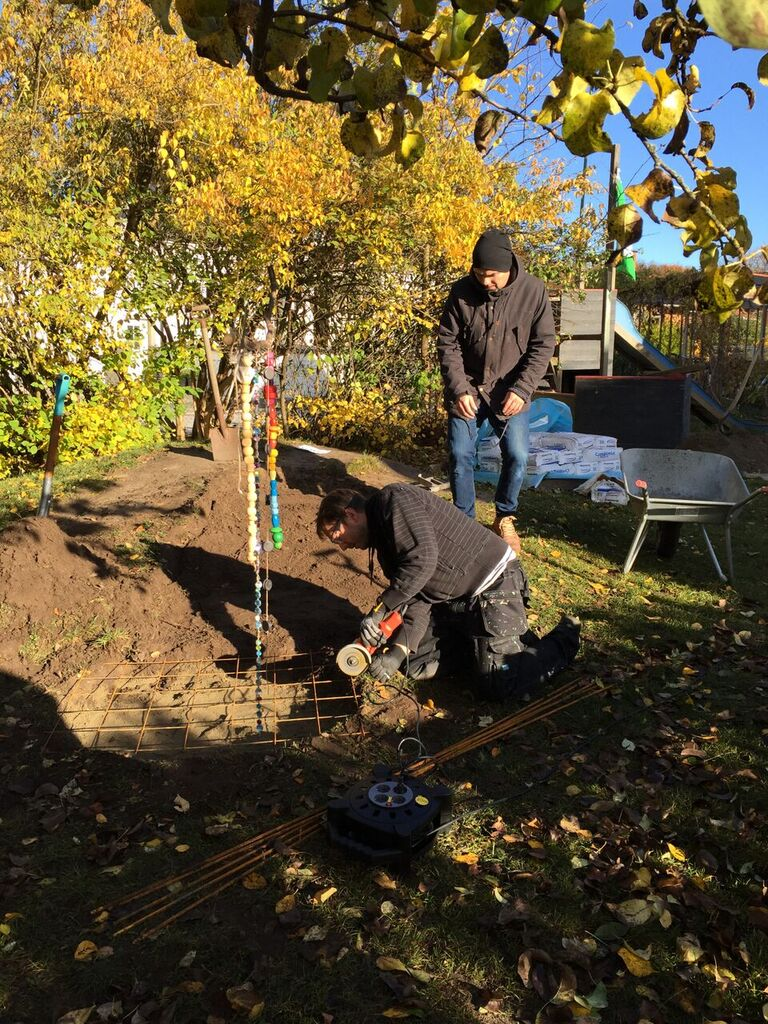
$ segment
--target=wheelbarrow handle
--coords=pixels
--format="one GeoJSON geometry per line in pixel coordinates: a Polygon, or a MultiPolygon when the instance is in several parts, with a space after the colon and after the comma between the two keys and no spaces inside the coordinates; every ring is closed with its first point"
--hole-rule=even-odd
{"type": "Polygon", "coordinates": [[[768,486],[762,486],[754,491],[741,501],[733,506],[728,517],[730,519],[745,506],[758,496],[762,494],[768,495],[768,486]]]}

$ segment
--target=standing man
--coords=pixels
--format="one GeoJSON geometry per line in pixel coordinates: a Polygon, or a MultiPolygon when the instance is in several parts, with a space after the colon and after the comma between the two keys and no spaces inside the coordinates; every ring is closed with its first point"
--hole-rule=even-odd
{"type": "Polygon", "coordinates": [[[531,396],[544,375],[555,348],[555,333],[552,309],[544,282],[526,273],[504,232],[490,228],[480,236],[473,251],[471,272],[453,284],[440,321],[437,344],[447,406],[451,488],[455,505],[470,518],[475,516],[474,466],[477,436],[480,425],[487,419],[500,442],[502,466],[495,497],[496,517],[492,529],[518,553],[521,547],[513,519],[526,470],[528,451],[528,421],[531,396]]]}
{"type": "Polygon", "coordinates": [[[413,485],[392,484],[368,497],[350,489],[338,489],[325,496],[317,512],[317,535],[344,549],[369,549],[372,564],[374,552],[389,584],[360,625],[361,640],[377,649],[368,672],[382,682],[399,670],[416,681],[433,678],[448,647],[454,647],[447,659],[457,671],[461,655],[472,655],[477,688],[482,696],[493,700],[523,695],[569,665],[576,656],[580,641],[578,620],[566,617],[541,640],[529,630],[526,616],[527,580],[516,554],[502,540],[434,494],[413,485]],[[378,625],[394,609],[400,610],[404,623],[386,640],[378,625]]]}

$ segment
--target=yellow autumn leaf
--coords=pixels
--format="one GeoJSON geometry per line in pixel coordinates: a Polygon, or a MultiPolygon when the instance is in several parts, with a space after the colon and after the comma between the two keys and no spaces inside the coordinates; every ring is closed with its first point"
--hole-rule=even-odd
{"type": "Polygon", "coordinates": [[[478,863],[479,859],[478,855],[473,852],[468,852],[464,853],[454,854],[453,858],[454,862],[470,865],[474,865],[478,863]]]}
{"type": "Polygon", "coordinates": [[[374,875],[373,880],[375,884],[384,889],[393,890],[397,888],[397,882],[393,879],[384,871],[379,871],[374,875]]]}
{"type": "Polygon", "coordinates": [[[631,974],[636,977],[646,977],[654,973],[650,960],[640,956],[637,952],[626,946],[622,946],[618,951],[618,954],[631,974]]]}
{"type": "Polygon", "coordinates": [[[84,940],[79,943],[74,952],[74,959],[78,961],[89,961],[94,959],[98,952],[98,948],[96,944],[89,940],[84,940]]]}
{"type": "Polygon", "coordinates": [[[684,666],[681,673],[685,676],[692,676],[697,675],[697,671],[693,668],[689,666],[684,666]]]}
{"type": "Polygon", "coordinates": [[[681,862],[686,861],[687,857],[686,853],[680,848],[671,843],[667,842],[667,847],[669,852],[673,858],[681,862]]]}
{"type": "Polygon", "coordinates": [[[405,973],[409,973],[405,964],[401,961],[395,958],[384,956],[380,956],[376,961],[376,966],[379,970],[405,973]]]}
{"type": "Polygon", "coordinates": [[[412,1016],[414,1012],[412,1009],[405,1007],[401,1007],[393,1006],[383,1011],[381,1015],[387,1018],[406,1018],[412,1016]]]}
{"type": "Polygon", "coordinates": [[[82,1008],[69,1011],[57,1020],[57,1024],[86,1024],[90,1018],[92,1013],[95,1008],[95,1004],[88,1007],[82,1008]]]}
{"type": "Polygon", "coordinates": [[[280,914],[287,913],[295,908],[296,900],[295,895],[289,894],[278,900],[275,906],[275,913],[280,914]]]}
{"type": "Polygon", "coordinates": [[[267,886],[267,882],[266,878],[257,872],[253,871],[243,877],[242,882],[243,887],[250,890],[259,890],[264,888],[267,886]]]}
{"type": "Polygon", "coordinates": [[[321,905],[331,898],[338,890],[336,886],[331,886],[313,895],[312,902],[316,905],[321,905]]]}

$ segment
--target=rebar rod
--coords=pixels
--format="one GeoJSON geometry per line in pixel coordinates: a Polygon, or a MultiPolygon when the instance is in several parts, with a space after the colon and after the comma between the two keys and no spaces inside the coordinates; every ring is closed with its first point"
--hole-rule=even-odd
{"type": "MultiPolygon", "coordinates": [[[[291,822],[284,823],[209,858],[193,868],[163,880],[97,909],[94,913],[136,903],[140,899],[187,880],[187,888],[182,892],[169,893],[125,914],[115,935],[122,934],[175,907],[180,907],[170,918],[165,918],[143,934],[144,938],[153,936],[205,901],[214,897],[233,885],[256,865],[265,862],[274,852],[274,844],[281,841],[287,844],[306,838],[322,828],[326,810],[320,809],[291,822]],[[189,899],[198,896],[190,905],[189,899]]],[[[564,710],[589,697],[608,692],[611,687],[596,680],[586,682],[582,679],[566,684],[551,694],[447,747],[436,754],[408,767],[410,773],[417,776],[426,774],[456,758],[545,719],[555,712],[564,710]]]]}

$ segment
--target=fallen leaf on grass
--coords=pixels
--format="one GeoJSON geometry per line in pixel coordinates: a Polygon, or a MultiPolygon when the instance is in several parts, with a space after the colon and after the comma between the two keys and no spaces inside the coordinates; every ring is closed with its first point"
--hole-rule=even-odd
{"type": "Polygon", "coordinates": [[[249,890],[257,890],[264,889],[267,885],[267,879],[256,871],[252,871],[243,877],[242,882],[243,887],[249,890]]]}
{"type": "Polygon", "coordinates": [[[98,946],[93,942],[89,940],[84,940],[79,943],[74,952],[74,959],[78,961],[89,961],[95,959],[98,953],[98,946]]]}
{"type": "Polygon", "coordinates": [[[384,889],[393,890],[397,889],[397,882],[393,879],[384,871],[379,871],[372,877],[375,884],[384,889]]]}
{"type": "Polygon", "coordinates": [[[403,962],[395,958],[384,956],[379,956],[376,961],[376,966],[379,970],[386,971],[391,971],[409,973],[409,970],[403,962]]]}
{"type": "Polygon", "coordinates": [[[233,1009],[246,1012],[249,1020],[257,1020],[264,1008],[264,1000],[257,995],[251,982],[247,982],[241,985],[226,989],[226,997],[233,1009]]]}
{"type": "Polygon", "coordinates": [[[622,946],[618,951],[618,955],[623,961],[625,965],[631,974],[636,977],[645,977],[653,974],[654,970],[650,962],[650,954],[646,957],[627,946],[622,946]]]}
{"type": "Polygon", "coordinates": [[[624,924],[635,927],[645,924],[649,921],[653,913],[653,908],[649,903],[641,899],[630,899],[617,905],[613,904],[607,904],[608,906],[624,924]]]}
{"type": "Polygon", "coordinates": [[[173,804],[175,810],[180,813],[187,813],[190,809],[190,802],[180,795],[176,795],[173,804]]]}
{"type": "Polygon", "coordinates": [[[278,914],[284,914],[294,909],[296,902],[295,895],[289,894],[278,900],[275,906],[275,912],[278,914]]]}
{"type": "Polygon", "coordinates": [[[688,933],[678,937],[676,943],[678,955],[683,962],[688,963],[695,963],[704,955],[704,951],[701,947],[696,936],[688,933]]]}
{"type": "Polygon", "coordinates": [[[469,865],[475,865],[478,863],[479,859],[478,855],[473,852],[462,853],[454,854],[453,858],[454,862],[469,865]]]}
{"type": "Polygon", "coordinates": [[[68,1012],[57,1020],[57,1024],[84,1024],[88,1021],[95,1006],[95,1004],[90,1007],[72,1010],[68,1012]]]}
{"type": "Polygon", "coordinates": [[[423,1013],[420,1009],[413,1007],[409,1007],[393,1006],[383,1011],[381,1015],[387,1018],[397,1018],[422,1017],[423,1013]]]}
{"type": "Polygon", "coordinates": [[[313,904],[318,905],[322,905],[334,895],[338,890],[336,886],[331,886],[315,894],[312,899],[313,904]]]}
{"type": "Polygon", "coordinates": [[[683,862],[687,860],[687,854],[680,848],[671,843],[667,842],[667,849],[674,859],[683,862]]]}

